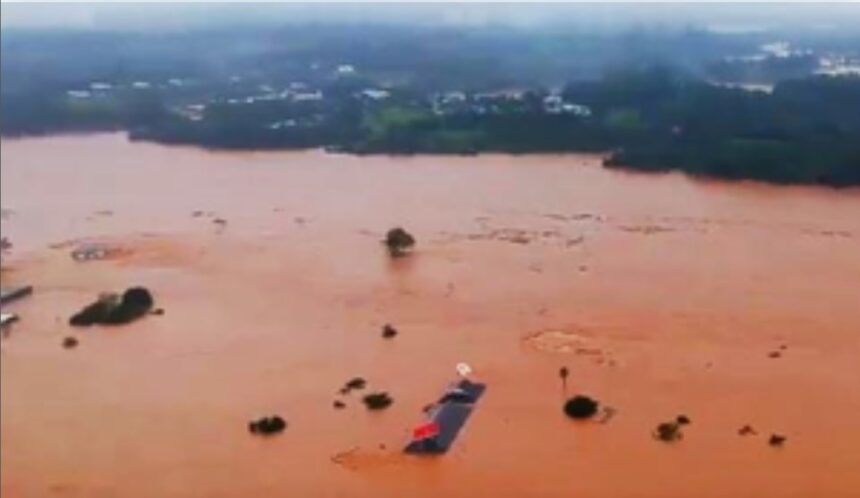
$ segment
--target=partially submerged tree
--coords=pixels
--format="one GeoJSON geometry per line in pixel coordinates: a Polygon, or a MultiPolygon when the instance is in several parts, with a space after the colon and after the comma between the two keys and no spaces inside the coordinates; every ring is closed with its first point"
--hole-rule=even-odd
{"type": "Polygon", "coordinates": [[[566,387],[567,379],[569,375],[569,371],[568,368],[564,366],[560,368],[559,372],[559,376],[562,382],[562,391],[563,395],[566,394],[566,387]]]}
{"type": "Polygon", "coordinates": [[[415,246],[415,240],[413,236],[401,227],[395,227],[387,232],[384,242],[392,257],[398,257],[406,255],[415,246]]]}

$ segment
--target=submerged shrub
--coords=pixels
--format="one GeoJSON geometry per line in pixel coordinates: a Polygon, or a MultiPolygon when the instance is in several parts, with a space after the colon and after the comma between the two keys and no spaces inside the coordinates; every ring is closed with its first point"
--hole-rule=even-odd
{"type": "Polygon", "coordinates": [[[270,417],[263,417],[255,421],[249,422],[249,431],[252,433],[265,435],[274,434],[283,431],[286,427],[286,423],[278,414],[270,417]]]}
{"type": "Polygon", "coordinates": [[[388,339],[395,337],[398,333],[397,329],[396,329],[391,325],[389,324],[385,324],[382,330],[382,337],[388,339]]]}
{"type": "Polygon", "coordinates": [[[588,396],[582,395],[577,395],[567,401],[564,406],[564,413],[571,418],[578,419],[584,419],[592,417],[597,413],[598,407],[598,402],[588,396]]]}
{"type": "Polygon", "coordinates": [[[354,390],[359,390],[364,388],[367,383],[365,379],[361,377],[354,377],[345,384],[343,389],[347,392],[354,390]]]}
{"type": "Polygon", "coordinates": [[[130,322],[148,313],[154,303],[151,293],[144,287],[132,287],[125,291],[121,298],[117,293],[104,293],[94,302],[84,308],[70,318],[69,323],[74,326],[88,326],[94,324],[122,324],[130,322]]]}
{"type": "Polygon", "coordinates": [[[371,410],[378,410],[385,409],[393,403],[393,399],[385,392],[379,392],[377,393],[372,393],[364,396],[363,401],[367,408],[371,410]]]}
{"type": "Polygon", "coordinates": [[[394,257],[402,256],[408,253],[415,245],[415,240],[413,236],[401,227],[397,227],[388,231],[384,242],[389,251],[390,255],[394,257]]]}
{"type": "Polygon", "coordinates": [[[671,442],[679,440],[682,438],[682,434],[680,430],[680,424],[677,422],[665,422],[659,424],[652,435],[657,439],[666,442],[671,442]]]}

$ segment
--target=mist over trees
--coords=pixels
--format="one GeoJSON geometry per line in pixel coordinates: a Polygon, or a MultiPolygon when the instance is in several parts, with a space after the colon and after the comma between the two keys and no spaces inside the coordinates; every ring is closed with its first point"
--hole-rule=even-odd
{"type": "Polygon", "coordinates": [[[211,148],[326,148],[353,153],[438,153],[608,151],[607,166],[657,170],[677,169],[696,174],[791,183],[860,185],[860,78],[816,74],[840,64],[849,68],[860,62],[860,34],[763,32],[732,34],[685,27],[667,30],[640,27],[619,31],[378,25],[296,25],[160,32],[4,30],[0,47],[0,131],[5,136],[124,130],[134,139],[193,144],[211,148]]]}

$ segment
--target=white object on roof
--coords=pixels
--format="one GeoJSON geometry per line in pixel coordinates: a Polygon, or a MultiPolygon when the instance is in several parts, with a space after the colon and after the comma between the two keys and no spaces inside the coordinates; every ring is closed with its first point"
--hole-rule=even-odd
{"type": "Polygon", "coordinates": [[[472,368],[467,364],[465,362],[461,362],[456,365],[456,369],[458,373],[460,376],[465,378],[469,376],[472,372],[472,368]]]}

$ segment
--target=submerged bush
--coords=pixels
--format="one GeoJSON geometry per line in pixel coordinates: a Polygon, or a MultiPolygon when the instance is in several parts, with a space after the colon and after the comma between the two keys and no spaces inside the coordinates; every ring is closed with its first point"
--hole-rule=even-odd
{"type": "Polygon", "coordinates": [[[397,227],[388,231],[384,242],[389,251],[390,255],[394,257],[402,256],[408,253],[415,245],[415,240],[413,236],[401,227],[397,227]]]}
{"type": "Polygon", "coordinates": [[[270,417],[263,417],[255,421],[249,422],[249,431],[252,433],[265,435],[274,434],[283,431],[286,427],[286,423],[278,414],[270,417]]]}
{"type": "Polygon", "coordinates": [[[94,324],[122,324],[130,322],[146,314],[152,307],[154,303],[151,293],[146,288],[140,287],[132,287],[125,291],[121,298],[117,293],[107,293],[100,295],[98,299],[71,317],[69,323],[74,326],[88,326],[94,324]]]}
{"type": "Polygon", "coordinates": [[[371,410],[378,410],[385,409],[393,403],[393,399],[385,392],[379,392],[377,393],[372,393],[364,396],[363,401],[367,408],[371,410]]]}
{"type": "Polygon", "coordinates": [[[382,337],[388,339],[395,337],[398,333],[397,329],[395,329],[392,325],[388,324],[385,324],[382,330],[382,337]]]}
{"type": "Polygon", "coordinates": [[[682,434],[680,430],[681,425],[676,421],[674,422],[668,422],[660,423],[655,429],[653,435],[656,439],[666,442],[671,442],[679,440],[682,438],[682,434]]]}
{"type": "Polygon", "coordinates": [[[592,417],[597,413],[598,407],[598,402],[587,396],[581,395],[577,395],[567,401],[564,406],[564,411],[567,416],[576,419],[584,419],[592,417]]]}
{"type": "Polygon", "coordinates": [[[364,389],[367,383],[365,379],[361,377],[354,377],[345,383],[343,390],[347,391],[364,389]]]}

